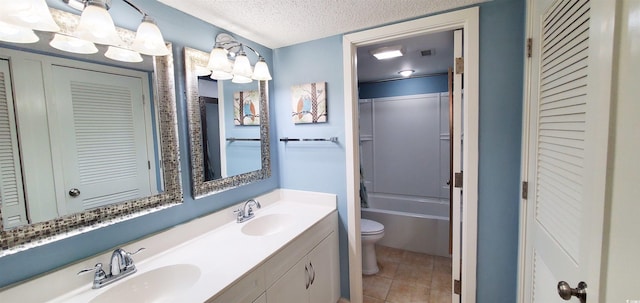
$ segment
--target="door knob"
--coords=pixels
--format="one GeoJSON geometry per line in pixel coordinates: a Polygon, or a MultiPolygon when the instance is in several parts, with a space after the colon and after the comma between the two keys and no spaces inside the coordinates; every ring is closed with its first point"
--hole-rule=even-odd
{"type": "Polygon", "coordinates": [[[570,300],[572,296],[574,296],[579,299],[581,303],[586,303],[587,297],[586,288],[587,290],[587,285],[584,281],[579,282],[577,288],[571,288],[569,284],[564,281],[559,282],[557,287],[559,296],[566,301],[570,300]]]}
{"type": "Polygon", "coordinates": [[[76,197],[80,195],[80,190],[76,188],[73,188],[69,190],[69,195],[72,197],[76,197]]]}

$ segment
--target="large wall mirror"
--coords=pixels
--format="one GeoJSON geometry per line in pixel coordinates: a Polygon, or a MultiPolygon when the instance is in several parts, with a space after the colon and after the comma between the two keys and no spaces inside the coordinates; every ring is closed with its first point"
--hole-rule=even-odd
{"type": "MultiPolygon", "coordinates": [[[[179,153],[177,141],[177,124],[173,60],[172,55],[155,57],[147,56],[139,63],[118,63],[102,57],[103,49],[96,55],[77,55],[56,51],[47,44],[51,39],[51,33],[40,32],[40,42],[32,45],[0,44],[0,186],[0,232],[1,256],[37,245],[165,208],[182,202],[182,191],[179,174],[179,153]]],[[[63,30],[74,28],[80,16],[51,8],[53,17],[63,30]]],[[[124,42],[132,41],[136,33],[118,28],[124,42]]]]}
{"type": "Polygon", "coordinates": [[[194,199],[270,177],[269,123],[267,81],[256,81],[245,84],[235,84],[230,81],[216,82],[207,77],[203,71],[207,65],[209,54],[195,49],[185,48],[186,94],[187,92],[191,161],[191,173],[194,199]]]}

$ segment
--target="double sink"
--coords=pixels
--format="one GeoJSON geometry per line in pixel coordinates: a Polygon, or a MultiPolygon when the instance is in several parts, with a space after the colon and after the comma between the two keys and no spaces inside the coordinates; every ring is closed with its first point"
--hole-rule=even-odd
{"type": "Polygon", "coordinates": [[[0,301],[24,296],[24,292],[34,292],[31,299],[25,299],[24,302],[172,302],[205,302],[221,294],[288,244],[331,213],[336,210],[336,195],[279,189],[258,197],[264,207],[255,210],[254,217],[241,223],[236,222],[232,207],[183,224],[141,240],[126,244],[126,248],[133,250],[146,246],[144,251],[134,257],[137,272],[98,289],[91,289],[90,278],[74,276],[78,271],[108,258],[105,254],[87,259],[0,293],[0,301]],[[47,293],[33,291],[47,287],[47,293]]]}
{"type": "MultiPolygon", "coordinates": [[[[91,303],[114,302],[172,302],[179,297],[185,291],[194,286],[201,276],[201,270],[197,265],[189,264],[173,264],[156,268],[142,273],[134,274],[130,277],[126,278],[112,286],[106,286],[106,290],[102,292],[90,301],[91,303]]],[[[241,225],[240,231],[245,235],[252,236],[268,236],[276,234],[285,230],[295,223],[295,216],[288,213],[274,213],[262,215],[258,213],[255,218],[243,223],[228,223],[241,225]]]]}

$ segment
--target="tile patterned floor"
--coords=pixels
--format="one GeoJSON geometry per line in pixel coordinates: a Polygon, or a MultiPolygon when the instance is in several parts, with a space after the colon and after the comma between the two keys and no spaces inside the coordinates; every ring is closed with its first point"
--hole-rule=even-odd
{"type": "Polygon", "coordinates": [[[364,303],[451,303],[451,297],[451,258],[435,256],[376,245],[376,252],[380,270],[377,274],[363,277],[364,303]]]}

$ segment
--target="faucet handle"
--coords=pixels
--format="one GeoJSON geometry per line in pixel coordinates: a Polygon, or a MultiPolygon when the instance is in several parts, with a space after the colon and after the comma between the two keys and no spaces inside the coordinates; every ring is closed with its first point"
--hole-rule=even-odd
{"type": "Polygon", "coordinates": [[[236,214],[236,218],[239,220],[240,220],[244,217],[243,210],[244,209],[241,208],[234,210],[233,213],[236,214]]]}
{"type": "Polygon", "coordinates": [[[124,256],[125,266],[128,267],[132,265],[133,265],[133,260],[131,256],[132,256],[147,248],[141,247],[143,248],[140,248],[136,251],[132,253],[127,251],[123,250],[124,256]]]}
{"type": "Polygon", "coordinates": [[[143,250],[147,249],[143,247],[142,247],[140,248],[136,251],[132,253],[127,252],[126,251],[127,255],[131,256],[136,254],[143,250]]]}
{"type": "Polygon", "coordinates": [[[104,273],[104,270],[102,269],[103,265],[102,263],[97,263],[93,268],[89,268],[81,270],[77,273],[77,275],[81,275],[90,272],[95,272],[96,274],[96,275],[100,272],[104,273]]]}
{"type": "Polygon", "coordinates": [[[103,269],[103,265],[102,263],[98,263],[92,268],[84,269],[78,272],[77,275],[81,275],[90,272],[94,272],[94,289],[96,284],[103,280],[107,278],[107,274],[106,273],[103,269]]]}

